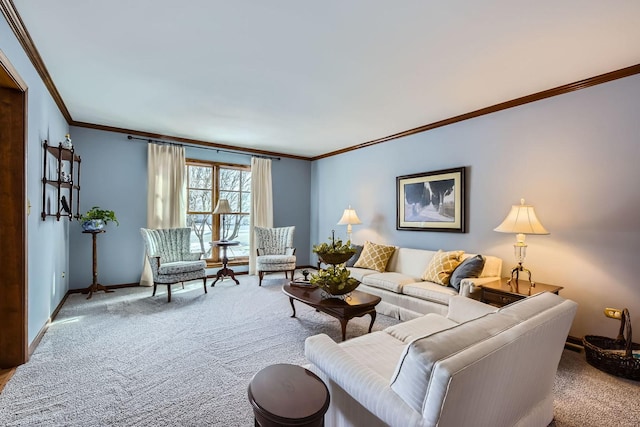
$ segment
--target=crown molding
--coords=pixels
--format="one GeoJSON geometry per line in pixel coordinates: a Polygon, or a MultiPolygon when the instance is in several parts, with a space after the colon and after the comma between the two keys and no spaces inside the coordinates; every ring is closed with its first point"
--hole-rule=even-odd
{"type": "Polygon", "coordinates": [[[240,154],[252,154],[273,157],[281,157],[308,161],[312,158],[307,157],[276,152],[229,145],[192,139],[148,132],[121,128],[91,123],[73,121],[69,125],[80,127],[118,133],[134,135],[154,140],[163,141],[170,143],[181,143],[198,146],[205,148],[237,152],[240,154]]]}
{"type": "Polygon", "coordinates": [[[640,73],[640,64],[631,66],[568,84],[504,102],[467,113],[425,125],[405,131],[335,151],[311,158],[311,160],[317,160],[329,157],[397,139],[456,123],[481,116],[545,99],[583,89],[640,73]]]}

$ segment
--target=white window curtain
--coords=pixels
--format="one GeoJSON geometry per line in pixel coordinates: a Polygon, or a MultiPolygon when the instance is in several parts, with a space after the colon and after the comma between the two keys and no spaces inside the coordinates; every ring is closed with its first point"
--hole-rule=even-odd
{"type": "Polygon", "coordinates": [[[250,220],[250,239],[249,274],[253,275],[257,274],[256,265],[255,237],[254,227],[273,227],[273,204],[272,189],[271,160],[267,159],[251,157],[251,199],[252,197],[250,220]]]}
{"type": "MultiPolygon", "coordinates": [[[[147,209],[147,228],[152,229],[186,227],[186,197],[185,176],[186,172],[184,147],[149,143],[148,148],[148,186],[147,209]]],[[[145,255],[143,271],[140,282],[141,286],[152,286],[153,282],[151,270],[148,261],[145,255]]]]}

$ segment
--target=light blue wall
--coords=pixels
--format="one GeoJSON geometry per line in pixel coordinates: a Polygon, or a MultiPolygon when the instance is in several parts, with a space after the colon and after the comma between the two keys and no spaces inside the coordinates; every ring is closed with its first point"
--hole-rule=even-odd
{"type": "MultiPolygon", "coordinates": [[[[97,236],[98,273],[98,282],[104,285],[126,284],[139,282],[143,261],[143,244],[139,229],[146,226],[147,184],[147,149],[145,143],[129,140],[122,134],[72,126],[70,131],[77,152],[81,157],[81,177],[80,212],[84,213],[94,206],[112,210],[116,213],[120,226],[110,223],[106,226],[106,232],[97,236]]],[[[92,281],[92,238],[90,234],[83,234],[79,220],[71,223],[70,246],[70,289],[78,289],[88,287],[92,281]]]]}
{"type": "MultiPolygon", "coordinates": [[[[95,205],[115,211],[121,225],[108,224],[106,233],[98,235],[98,279],[101,284],[109,285],[135,283],[139,281],[142,268],[144,249],[139,229],[146,226],[147,182],[147,142],[127,139],[127,134],[123,134],[78,127],[71,127],[72,138],[76,148],[82,159],[80,211],[84,212],[95,205]]],[[[296,225],[295,243],[300,248],[309,248],[309,216],[310,162],[283,158],[272,162],[272,175],[274,191],[274,225],[296,225]]],[[[79,289],[90,285],[92,277],[92,251],[90,235],[82,234],[80,223],[75,221],[71,224],[70,247],[70,289],[79,289]]],[[[185,157],[237,164],[250,164],[250,156],[193,147],[186,147],[185,157]]],[[[309,265],[308,251],[302,250],[298,260],[298,265],[309,265]]],[[[239,272],[248,270],[242,267],[234,267],[239,272]]]]}
{"type": "Polygon", "coordinates": [[[28,149],[26,194],[31,206],[31,212],[27,219],[28,271],[28,340],[30,344],[48,320],[51,313],[58,305],[67,291],[68,253],[67,249],[69,221],[50,219],[43,221],[40,216],[42,209],[42,184],[43,152],[42,143],[45,139],[56,144],[63,139],[69,127],[39,76],[6,22],[2,14],[0,21],[0,49],[6,56],[28,87],[27,98],[28,113],[27,128],[28,149]]]}
{"type": "MultiPolygon", "coordinates": [[[[635,266],[640,258],[640,191],[636,188],[640,180],[640,119],[640,75],[604,84],[333,157],[314,162],[312,170],[312,242],[323,241],[333,228],[345,234],[345,226],[335,226],[343,210],[350,203],[364,224],[353,226],[353,240],[358,243],[368,240],[408,247],[434,249],[460,249],[499,256],[503,259],[505,276],[514,264],[513,247],[515,236],[492,231],[521,198],[534,205],[539,218],[551,234],[547,236],[527,236],[529,246],[525,265],[532,269],[535,281],[564,286],[561,295],[579,302],[579,308],[571,335],[597,334],[613,335],[619,324],[603,317],[604,307],[628,307],[632,313],[640,313],[640,287],[635,266]],[[396,176],[449,168],[468,166],[468,234],[396,230],[396,176]],[[351,179],[343,179],[348,171],[351,179]]],[[[634,327],[640,329],[640,316],[634,316],[634,327]]]]}

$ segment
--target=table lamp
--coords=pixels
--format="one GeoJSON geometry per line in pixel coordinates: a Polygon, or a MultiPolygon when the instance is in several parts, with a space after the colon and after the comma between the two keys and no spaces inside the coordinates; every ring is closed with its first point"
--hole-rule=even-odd
{"type": "Polygon", "coordinates": [[[224,237],[225,229],[226,231],[225,224],[225,214],[232,213],[229,203],[228,199],[219,199],[217,204],[212,214],[217,214],[222,215],[222,222],[223,220],[222,226],[221,241],[227,241],[224,237]]]}
{"type": "Polygon", "coordinates": [[[351,243],[352,229],[352,224],[362,224],[356,213],[354,209],[352,209],[350,205],[347,209],[345,209],[341,218],[337,224],[340,225],[347,225],[347,229],[348,239],[351,243]]]}
{"type": "Polygon", "coordinates": [[[521,199],[521,204],[512,206],[510,212],[500,225],[493,230],[495,231],[516,234],[516,242],[514,245],[514,254],[518,263],[511,271],[511,277],[508,282],[510,284],[514,277],[517,283],[520,271],[528,272],[529,281],[532,288],[536,285],[531,280],[531,271],[523,267],[522,263],[525,259],[527,246],[525,242],[525,235],[530,234],[546,235],[550,234],[539,221],[532,205],[526,205],[524,199],[521,199]]]}

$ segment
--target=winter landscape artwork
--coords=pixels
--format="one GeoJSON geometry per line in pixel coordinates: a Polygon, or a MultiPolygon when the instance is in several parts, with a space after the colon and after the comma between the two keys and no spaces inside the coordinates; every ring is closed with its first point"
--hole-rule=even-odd
{"type": "Polygon", "coordinates": [[[465,167],[401,176],[397,177],[397,230],[403,230],[465,232],[465,199],[464,195],[465,167]]]}

